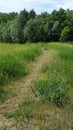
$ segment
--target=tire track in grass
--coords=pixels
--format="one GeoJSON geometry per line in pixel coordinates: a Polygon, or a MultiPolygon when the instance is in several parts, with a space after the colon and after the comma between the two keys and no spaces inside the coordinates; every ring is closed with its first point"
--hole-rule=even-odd
{"type": "Polygon", "coordinates": [[[32,65],[33,63],[31,71],[25,78],[20,81],[16,82],[17,83],[13,85],[16,87],[12,87],[16,89],[14,90],[18,92],[18,93],[17,97],[12,97],[7,100],[2,104],[0,106],[0,126],[4,126],[11,127],[9,126],[13,125],[14,121],[13,119],[9,120],[11,119],[6,119],[3,115],[3,113],[7,112],[12,111],[18,108],[19,104],[23,102],[24,99],[28,96],[33,96],[33,94],[30,85],[31,87],[32,82],[36,80],[36,79],[40,77],[40,72],[41,68],[44,64],[48,62],[48,63],[52,61],[54,56],[56,53],[55,51],[51,50],[47,51],[49,50],[46,50],[42,53],[43,54],[38,57],[37,61],[33,62],[32,65]]]}

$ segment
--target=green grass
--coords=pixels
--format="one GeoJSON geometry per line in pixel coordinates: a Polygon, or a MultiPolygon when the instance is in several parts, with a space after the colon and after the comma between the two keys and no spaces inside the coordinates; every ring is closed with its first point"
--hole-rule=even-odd
{"type": "Polygon", "coordinates": [[[2,85],[6,84],[6,83],[10,78],[10,80],[14,78],[23,76],[27,74],[26,64],[22,64],[24,63],[20,61],[14,57],[10,55],[2,55],[4,56],[0,56],[0,77],[1,81],[0,79],[0,85],[2,85]]]}
{"type": "Polygon", "coordinates": [[[32,46],[30,47],[24,51],[20,51],[17,53],[18,57],[19,57],[23,60],[30,62],[30,61],[34,61],[38,55],[39,56],[42,52],[42,48],[39,46],[32,46]]]}
{"type": "Polygon", "coordinates": [[[69,129],[73,129],[72,120],[73,122],[73,46],[68,44],[64,44],[54,43],[46,44],[42,43],[40,44],[27,44],[23,45],[15,44],[16,45],[10,44],[0,44],[0,69],[1,67],[0,74],[0,90],[1,98],[3,95],[3,89],[6,87],[1,85],[6,85],[6,83],[12,80],[13,81],[14,77],[17,81],[17,77],[21,78],[19,77],[25,76],[27,71],[29,73],[27,65],[32,64],[32,61],[36,60],[37,57],[41,54],[42,54],[42,50],[48,51],[51,50],[56,51],[53,60],[44,65],[39,73],[40,73],[38,76],[38,80],[36,79],[35,83],[31,85],[33,86],[32,89],[33,89],[36,96],[35,99],[33,95],[33,98],[29,97],[29,99],[27,94],[27,98],[22,101],[19,106],[18,109],[10,112],[5,113],[5,116],[8,118],[16,118],[14,119],[23,122],[24,125],[27,125],[25,121],[26,119],[28,123],[29,126],[29,123],[34,121],[36,126],[39,127],[40,130],[54,129],[58,130],[62,128],[62,130],[69,129]]]}
{"type": "Polygon", "coordinates": [[[56,50],[58,57],[55,57],[55,60],[53,62],[53,64],[52,62],[49,66],[49,64],[45,65],[44,69],[43,67],[44,71],[46,71],[48,74],[48,72],[52,73],[56,72],[58,75],[58,73],[61,74],[61,77],[63,74],[64,78],[65,76],[69,84],[70,83],[72,86],[73,82],[73,46],[68,44],[61,44],[55,43],[57,44],[51,43],[53,44],[44,44],[43,46],[45,50],[46,47],[49,51],[49,49],[56,50]]]}
{"type": "Polygon", "coordinates": [[[22,51],[11,53],[7,55],[2,55],[1,53],[0,58],[0,86],[3,85],[5,85],[8,81],[9,80],[10,80],[14,78],[21,77],[27,74],[27,64],[25,64],[29,61],[30,63],[30,61],[34,61],[36,57],[40,55],[41,53],[41,48],[35,47],[31,47],[33,48],[29,48],[23,51],[22,51]]]}
{"type": "MultiPolygon", "coordinates": [[[[36,90],[38,94],[37,94],[41,100],[42,102],[43,98],[45,103],[48,99],[48,104],[49,102],[52,103],[55,107],[55,104],[59,107],[62,113],[61,115],[62,117],[62,122],[60,118],[56,119],[54,119],[50,118],[52,119],[51,123],[52,121],[51,127],[47,125],[48,126],[42,124],[40,129],[44,130],[45,129],[50,129],[50,128],[54,129],[54,126],[57,129],[67,129],[67,128],[72,130],[73,128],[73,96],[73,47],[72,45],[60,44],[55,43],[57,44],[51,43],[53,44],[43,44],[41,45],[44,49],[49,51],[50,49],[56,51],[57,55],[55,55],[53,61],[50,61],[52,62],[46,64],[42,67],[41,74],[43,76],[39,77],[39,80],[36,80],[35,85],[34,83],[35,88],[35,92],[36,90]],[[68,123],[69,121],[69,125],[68,123]]],[[[57,113],[57,112],[58,111],[54,112],[57,113]]],[[[52,115],[51,116],[52,118],[52,115]]]]}
{"type": "Polygon", "coordinates": [[[39,95],[41,95],[41,98],[44,98],[44,100],[47,100],[51,102],[51,103],[55,103],[58,107],[62,107],[66,105],[67,102],[69,97],[68,96],[68,89],[63,78],[58,76],[58,77],[54,75],[55,76],[51,75],[53,76],[50,76],[50,79],[48,76],[45,80],[45,78],[38,80],[35,84],[37,90],[35,91],[38,91],[39,95]]]}
{"type": "Polygon", "coordinates": [[[28,66],[30,61],[31,62],[35,60],[36,60],[36,59],[42,52],[42,47],[41,49],[40,45],[34,44],[18,45],[20,44],[0,44],[0,94],[1,92],[0,97],[1,99],[2,95],[2,94],[4,90],[4,87],[3,86],[8,84],[10,81],[19,79],[21,77],[26,76],[29,72],[30,67],[29,69],[28,66]]]}
{"type": "MultiPolygon", "coordinates": [[[[50,63],[44,65],[42,69],[42,76],[44,73],[44,78],[39,80],[39,82],[38,80],[35,86],[37,87],[37,88],[40,94],[44,95],[47,98],[49,98],[49,100],[54,100],[58,100],[56,99],[58,95],[59,96],[60,96],[62,100],[62,97],[64,96],[61,95],[63,91],[65,94],[67,93],[65,89],[64,88],[64,87],[68,89],[68,95],[70,95],[69,92],[71,93],[72,90],[73,92],[72,84],[73,86],[73,46],[71,45],[62,44],[64,45],[60,44],[56,44],[58,43],[54,44],[53,43],[51,44],[46,44],[40,45],[44,47],[44,49],[50,50],[48,49],[56,50],[57,54],[57,56],[55,56],[53,61],[50,63]],[[47,77],[47,80],[45,80],[45,77],[47,77]],[[54,99],[51,98],[56,98],[54,99]]],[[[73,93],[72,95],[71,99],[73,97],[73,93]]],[[[62,102],[59,99],[60,103],[62,102]]],[[[55,102],[57,101],[53,101],[55,102]]]]}
{"type": "Polygon", "coordinates": [[[35,111],[34,107],[35,108],[34,98],[33,100],[30,96],[30,98],[27,97],[24,101],[24,102],[20,104],[18,109],[13,112],[5,113],[4,115],[8,118],[14,117],[16,119],[25,121],[23,120],[26,118],[33,118],[33,117],[35,113],[34,109],[35,111]]]}

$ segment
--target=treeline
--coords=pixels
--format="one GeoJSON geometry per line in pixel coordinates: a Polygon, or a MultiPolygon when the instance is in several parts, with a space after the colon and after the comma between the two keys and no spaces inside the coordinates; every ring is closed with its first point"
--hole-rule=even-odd
{"type": "Polygon", "coordinates": [[[68,10],[70,9],[65,10],[61,8],[57,11],[58,10],[53,10],[51,14],[44,12],[38,15],[36,13],[33,9],[29,12],[25,10],[27,9],[22,10],[20,13],[11,12],[13,13],[0,13],[0,42],[13,43],[17,43],[34,42],[48,42],[55,41],[68,42],[72,42],[73,40],[73,10],[68,10]]]}

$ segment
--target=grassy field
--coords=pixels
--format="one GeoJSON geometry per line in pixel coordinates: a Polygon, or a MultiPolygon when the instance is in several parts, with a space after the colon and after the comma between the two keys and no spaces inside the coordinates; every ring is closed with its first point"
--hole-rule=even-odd
{"type": "Polygon", "coordinates": [[[41,43],[37,44],[27,44],[23,45],[15,44],[0,44],[0,116],[0,130],[37,130],[73,130],[73,45],[68,44],[54,43],[41,43]]]}
{"type": "Polygon", "coordinates": [[[0,44],[0,94],[1,92],[0,98],[2,98],[6,96],[1,93],[5,93],[4,92],[3,86],[9,83],[10,81],[15,80],[23,76],[26,76],[29,72],[29,67],[28,67],[30,62],[34,61],[38,55],[40,55],[42,52],[41,47],[38,46],[40,45],[31,45],[27,44],[29,45],[23,45],[25,46],[17,44],[13,45],[12,43],[12,45],[8,44],[0,44]]]}

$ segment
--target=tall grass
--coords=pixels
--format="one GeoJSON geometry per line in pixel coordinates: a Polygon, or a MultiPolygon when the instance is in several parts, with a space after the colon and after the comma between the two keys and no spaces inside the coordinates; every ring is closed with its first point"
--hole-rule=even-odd
{"type": "Polygon", "coordinates": [[[67,87],[65,83],[64,79],[60,78],[62,77],[52,76],[51,78],[51,75],[49,79],[48,76],[45,80],[45,78],[38,80],[39,81],[35,83],[35,85],[39,93],[40,96],[41,94],[41,98],[44,98],[46,100],[56,104],[58,107],[63,107],[67,102],[68,96],[67,91],[67,87]]]}
{"type": "Polygon", "coordinates": [[[3,87],[1,86],[5,85],[12,80],[15,80],[13,79],[18,78],[26,75],[27,73],[27,69],[26,64],[24,64],[20,61],[14,57],[9,55],[4,55],[0,56],[0,97],[2,97],[3,89],[3,87]]]}
{"type": "Polygon", "coordinates": [[[42,52],[42,48],[38,46],[32,46],[27,49],[23,51],[18,52],[17,55],[23,60],[28,61],[31,62],[29,61],[34,61],[38,55],[39,56],[42,52]]]}
{"type": "Polygon", "coordinates": [[[53,62],[53,64],[50,64],[49,66],[49,64],[44,67],[44,68],[48,73],[48,68],[50,72],[51,71],[53,72],[51,72],[52,74],[55,70],[57,74],[58,73],[59,73],[63,75],[65,76],[63,77],[67,77],[67,81],[71,81],[71,84],[73,84],[73,46],[68,44],[64,44],[56,43],[55,44],[54,43],[50,44],[46,44],[42,45],[44,48],[45,50],[47,47],[48,51],[50,49],[55,50],[58,54],[56,55],[58,55],[57,59],[56,57],[54,61],[56,61],[58,62],[55,62],[57,63],[53,62]]]}
{"type": "Polygon", "coordinates": [[[4,83],[8,81],[7,80],[17,77],[19,77],[27,74],[26,69],[26,65],[24,64],[20,61],[14,57],[10,55],[6,55],[8,56],[4,55],[4,56],[0,56],[0,78],[1,78],[4,80],[0,80],[0,85],[6,84],[4,83]]]}
{"type": "MultiPolygon", "coordinates": [[[[59,129],[63,130],[68,129],[68,130],[70,129],[72,130],[73,128],[73,47],[72,45],[52,44],[45,44],[41,46],[43,46],[46,51],[47,48],[47,50],[51,49],[57,52],[57,56],[55,56],[52,62],[48,63],[43,66],[41,71],[42,75],[42,77],[38,80],[35,83],[35,91],[39,92],[36,94],[38,95],[39,93],[39,98],[42,100],[44,97],[44,102],[49,101],[47,102],[52,102],[54,108],[54,104],[56,104],[59,108],[60,112],[59,113],[60,116],[56,119],[57,116],[53,114],[53,117],[54,119],[51,118],[48,122],[51,121],[51,128],[47,124],[47,127],[44,127],[42,124],[41,128],[46,129],[59,129]],[[63,113],[60,113],[61,112],[63,113]]],[[[58,112],[59,111],[55,110],[55,113],[58,114],[58,112]]],[[[51,116],[52,118],[52,113],[51,116]]]]}
{"type": "Polygon", "coordinates": [[[42,46],[48,48],[46,49],[51,49],[56,50],[57,54],[57,58],[56,56],[55,58],[52,62],[47,64],[43,66],[42,71],[43,75],[44,73],[44,77],[45,77],[46,75],[47,79],[46,81],[45,78],[42,79],[38,81],[37,82],[35,86],[36,86],[38,91],[39,91],[40,95],[44,95],[44,97],[49,99],[51,102],[51,100],[55,102],[57,102],[57,98],[58,100],[58,104],[60,104],[60,105],[66,102],[65,101],[64,98],[65,99],[63,96],[67,97],[70,98],[69,95],[70,95],[69,92],[71,90],[73,83],[73,47],[68,45],[67,46],[65,45],[59,44],[61,45],[57,44],[47,44],[42,46]],[[64,102],[61,101],[63,101],[64,99],[64,102]],[[68,93],[68,97],[67,95],[68,93]],[[65,89],[66,88],[68,89],[65,89]],[[63,97],[63,100],[62,98],[63,97]]]}
{"type": "MultiPolygon", "coordinates": [[[[17,45],[7,44],[8,45],[4,44],[3,43],[3,47],[2,44],[1,44],[3,53],[1,51],[0,57],[0,97],[2,97],[3,89],[3,87],[1,86],[3,86],[10,82],[10,81],[26,75],[27,74],[29,70],[28,65],[28,63],[34,61],[38,55],[39,56],[42,52],[42,50],[40,46],[38,45],[28,45],[30,44],[22,46],[21,44],[21,46],[16,44],[17,45]],[[4,48],[7,48],[8,46],[8,52],[4,50],[6,49],[4,48]]],[[[0,49],[1,50],[1,47],[0,49]]]]}

